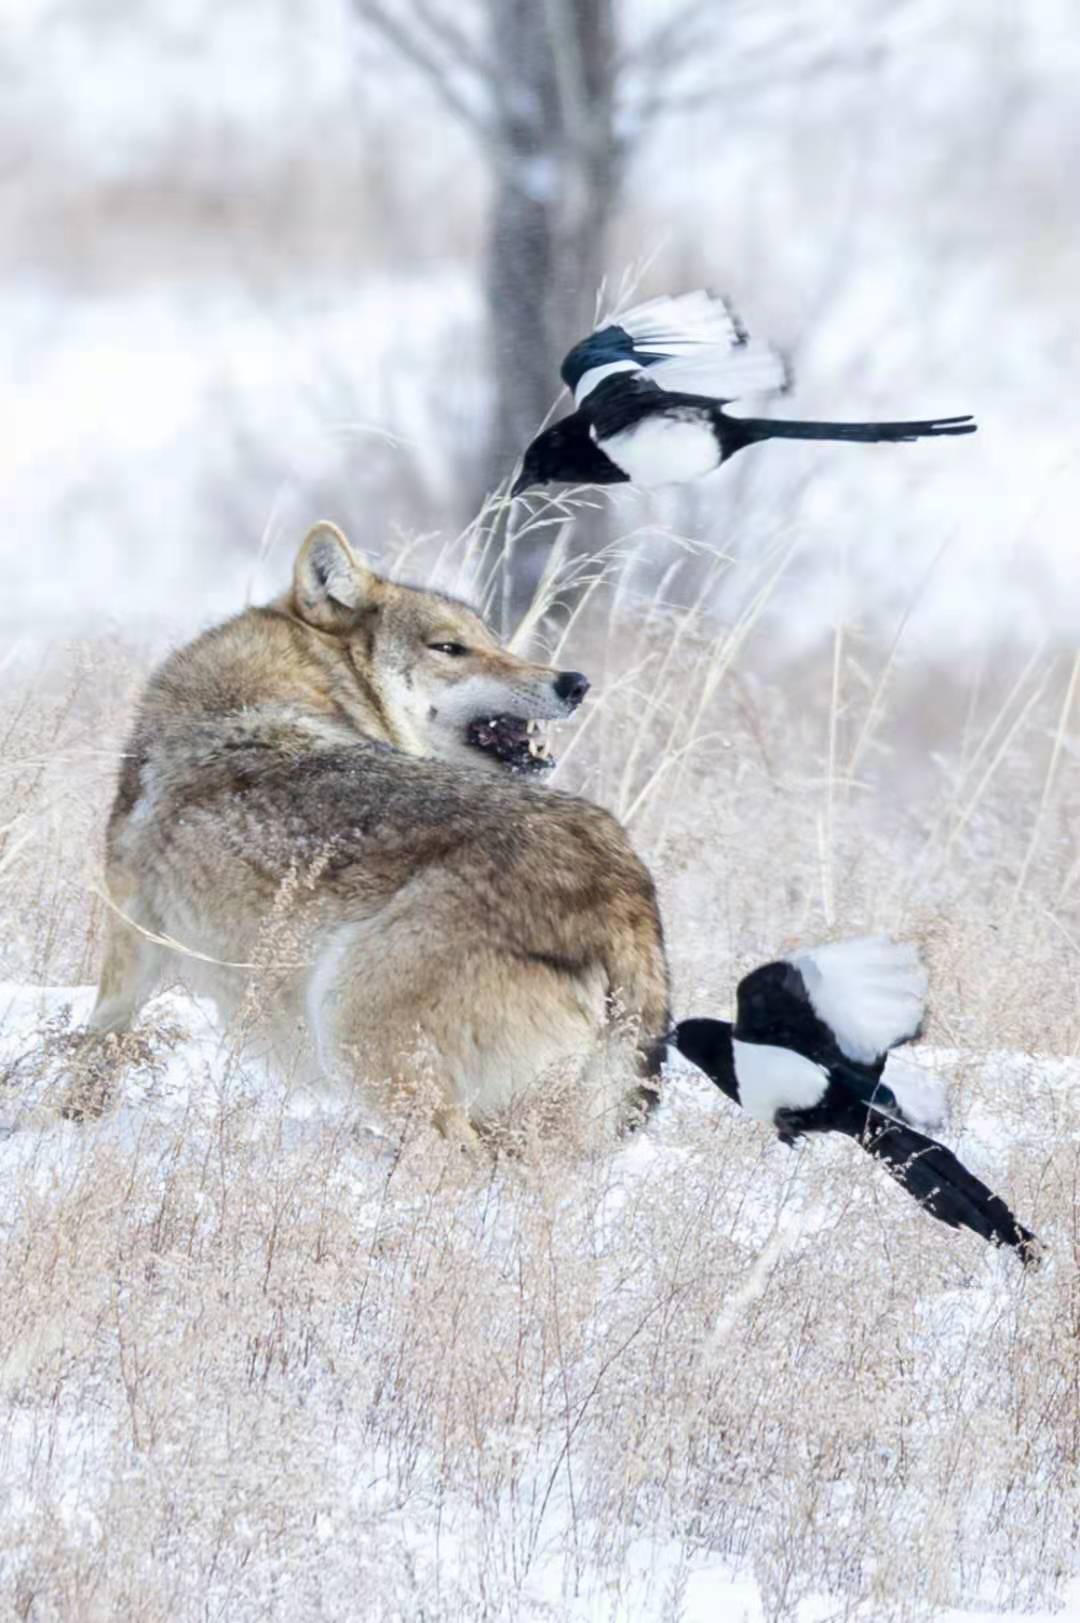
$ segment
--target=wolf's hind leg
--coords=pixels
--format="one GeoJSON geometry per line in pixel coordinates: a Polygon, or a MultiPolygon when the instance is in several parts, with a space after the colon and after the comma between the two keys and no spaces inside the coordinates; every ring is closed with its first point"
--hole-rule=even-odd
{"type": "Polygon", "coordinates": [[[634,901],[625,918],[613,922],[605,941],[605,968],[608,987],[608,1017],[625,1044],[628,1039],[639,1081],[625,1096],[621,1126],[632,1131],[649,1117],[659,1102],[661,1071],[666,1052],[664,1037],[670,1026],[670,988],[661,928],[650,883],[634,901]]]}
{"type": "Polygon", "coordinates": [[[73,1121],[100,1116],[107,1106],[114,1079],[124,1060],[124,1038],[160,976],[161,952],[157,945],[121,919],[110,917],[107,927],[106,947],[95,1005],[87,1023],[86,1033],[72,1057],[69,1079],[60,1107],[62,1115],[73,1121]]]}

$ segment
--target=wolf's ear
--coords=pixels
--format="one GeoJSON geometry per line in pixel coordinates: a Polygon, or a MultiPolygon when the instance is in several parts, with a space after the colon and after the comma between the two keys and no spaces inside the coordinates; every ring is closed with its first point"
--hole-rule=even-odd
{"type": "Polygon", "coordinates": [[[375,578],[354,554],[344,534],[331,522],[323,520],[312,527],[300,548],[294,570],[294,595],[297,611],[302,619],[321,630],[342,631],[355,622],[371,593],[375,578]]]}

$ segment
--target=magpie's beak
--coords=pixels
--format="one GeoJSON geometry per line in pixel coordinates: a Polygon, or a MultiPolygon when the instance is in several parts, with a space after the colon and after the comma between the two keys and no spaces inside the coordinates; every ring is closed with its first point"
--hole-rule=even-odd
{"type": "Polygon", "coordinates": [[[523,470],[514,483],[511,489],[510,494],[511,499],[515,498],[531,487],[533,482],[531,476],[523,470]]]}

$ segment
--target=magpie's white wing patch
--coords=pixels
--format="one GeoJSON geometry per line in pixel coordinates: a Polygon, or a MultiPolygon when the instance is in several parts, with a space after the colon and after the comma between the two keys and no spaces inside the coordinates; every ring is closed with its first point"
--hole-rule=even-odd
{"type": "Polygon", "coordinates": [[[681,295],[662,295],[626,312],[613,314],[609,319],[631,335],[636,346],[669,355],[676,355],[704,345],[730,348],[746,343],[748,335],[739,317],[727,300],[716,293],[703,288],[681,295]]]}
{"type": "Polygon", "coordinates": [[[792,956],[788,961],[800,972],[815,1013],[832,1029],[842,1052],[851,1058],[869,1064],[892,1047],[916,1035],[925,1013],[928,979],[915,946],[878,937],[867,937],[808,949],[792,956]]]}
{"type": "Polygon", "coordinates": [[[939,1077],[894,1055],[889,1055],[882,1080],[894,1095],[903,1119],[926,1130],[940,1128],[946,1120],[946,1089],[944,1081],[939,1077]]]}
{"type": "Polygon", "coordinates": [[[632,354],[618,356],[605,345],[586,342],[589,360],[597,359],[579,378],[574,387],[575,407],[605,378],[618,371],[645,370],[651,381],[668,390],[694,392],[731,400],[745,394],[786,388],[789,376],[783,358],[767,343],[750,339],[736,312],[721,295],[702,289],[679,296],[660,296],[625,312],[613,314],[595,330],[593,338],[618,328],[632,340],[632,354]]]}
{"type": "Polygon", "coordinates": [[[727,351],[708,349],[674,357],[649,368],[649,377],[666,390],[703,394],[724,400],[734,400],[751,393],[773,393],[787,389],[790,380],[787,367],[781,355],[766,342],[751,339],[744,344],[727,351]]]}
{"type": "Polygon", "coordinates": [[[772,1125],[777,1109],[806,1110],[819,1104],[828,1086],[828,1073],[824,1068],[791,1049],[733,1039],[734,1068],[741,1107],[753,1118],[772,1125]]]}

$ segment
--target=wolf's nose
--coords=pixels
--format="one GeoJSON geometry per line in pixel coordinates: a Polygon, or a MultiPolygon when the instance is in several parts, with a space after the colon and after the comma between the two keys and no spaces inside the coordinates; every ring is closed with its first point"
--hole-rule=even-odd
{"type": "Polygon", "coordinates": [[[554,683],[554,690],[557,696],[572,707],[576,707],[581,703],[588,691],[590,683],[583,673],[571,671],[560,672],[554,683]]]}

